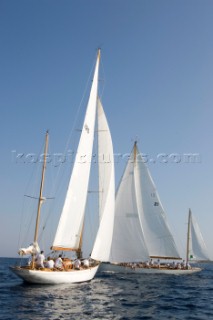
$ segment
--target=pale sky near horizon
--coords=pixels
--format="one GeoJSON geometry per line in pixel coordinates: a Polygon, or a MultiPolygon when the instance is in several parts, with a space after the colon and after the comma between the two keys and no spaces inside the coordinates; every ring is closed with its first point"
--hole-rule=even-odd
{"type": "Polygon", "coordinates": [[[97,48],[101,46],[101,80],[103,84],[102,100],[111,130],[115,153],[123,155],[115,165],[117,186],[125,164],[125,155],[131,151],[135,138],[141,152],[147,155],[149,168],[168,218],[169,222],[183,256],[185,248],[187,214],[190,207],[198,222],[210,255],[213,260],[213,240],[212,236],[213,214],[212,198],[213,184],[213,150],[211,140],[213,136],[213,86],[213,0],[65,0],[0,0],[0,133],[1,148],[0,185],[1,196],[0,207],[0,256],[16,257],[20,236],[23,199],[32,169],[35,165],[23,162],[17,155],[24,152],[24,160],[29,153],[40,154],[46,128],[50,130],[52,154],[63,153],[87,82],[95,60],[97,48]],[[187,161],[187,154],[194,154],[194,163],[187,161]]]}

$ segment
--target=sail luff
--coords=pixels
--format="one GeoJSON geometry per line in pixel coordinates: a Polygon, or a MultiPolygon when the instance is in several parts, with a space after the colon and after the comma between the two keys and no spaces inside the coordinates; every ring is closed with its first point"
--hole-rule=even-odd
{"type": "Polygon", "coordinates": [[[80,139],[69,184],[63,208],[53,244],[53,247],[60,247],[74,249],[78,250],[80,241],[86,203],[89,180],[91,164],[93,145],[95,124],[97,100],[98,88],[98,78],[100,59],[100,49],[98,52],[94,74],[93,80],[84,120],[80,139]]]}

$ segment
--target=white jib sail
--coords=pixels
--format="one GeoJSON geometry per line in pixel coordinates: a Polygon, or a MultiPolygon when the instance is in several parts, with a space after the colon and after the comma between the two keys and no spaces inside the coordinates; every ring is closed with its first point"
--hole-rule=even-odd
{"type": "Polygon", "coordinates": [[[53,247],[57,247],[78,249],[81,235],[87,195],[90,172],[93,145],[97,103],[98,81],[100,53],[98,53],[91,90],[81,135],[75,160],[72,173],[67,192],[57,231],[53,244],[53,247]]]}
{"type": "Polygon", "coordinates": [[[190,224],[190,228],[189,247],[189,260],[210,260],[207,250],[207,248],[202,235],[198,224],[194,216],[191,214],[190,224]]]}
{"type": "Polygon", "coordinates": [[[100,220],[98,232],[96,238],[92,252],[91,257],[96,260],[103,261],[109,261],[109,256],[112,238],[113,226],[114,221],[115,199],[115,188],[114,165],[114,161],[113,146],[110,132],[106,117],[101,103],[98,98],[98,147],[99,181],[99,220],[100,220]]]}
{"type": "Polygon", "coordinates": [[[135,185],[134,162],[134,153],[132,153],[129,159],[116,194],[115,211],[114,226],[112,243],[110,257],[110,262],[120,263],[123,262],[138,262],[148,260],[149,256],[147,248],[144,237],[137,206],[135,185]]]}
{"type": "Polygon", "coordinates": [[[143,228],[144,235],[149,254],[151,256],[170,258],[179,258],[180,256],[176,245],[168,224],[166,216],[158,195],[157,191],[148,169],[141,155],[136,146],[136,165],[137,169],[136,172],[137,180],[136,195],[138,208],[143,228]]]}

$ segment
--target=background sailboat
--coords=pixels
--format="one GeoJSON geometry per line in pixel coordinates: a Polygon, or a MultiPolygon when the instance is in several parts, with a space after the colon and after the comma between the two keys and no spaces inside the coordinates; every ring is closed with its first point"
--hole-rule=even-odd
{"type": "MultiPolygon", "coordinates": [[[[98,78],[100,58],[100,49],[98,53],[90,95],[82,128],[81,135],[75,160],[60,219],[51,250],[62,251],[75,251],[78,257],[81,257],[82,242],[87,239],[82,238],[87,197],[91,167],[95,128],[96,114],[98,123],[98,139],[99,151],[106,157],[110,157],[110,162],[99,162],[99,187],[102,191],[101,193],[102,205],[99,206],[99,220],[100,218],[99,228],[93,248],[91,256],[94,261],[93,265],[88,268],[79,270],[70,269],[67,272],[38,270],[34,268],[18,267],[12,268],[13,272],[26,281],[34,283],[49,283],[49,284],[81,282],[91,280],[95,275],[99,267],[100,261],[107,261],[111,244],[114,215],[114,172],[113,149],[111,135],[103,108],[98,96],[98,78]],[[107,172],[107,177],[103,178],[107,172]]],[[[37,245],[37,238],[34,238],[34,244],[37,245]]],[[[40,213],[40,203],[39,205],[39,215],[40,213]]]]}
{"type": "Polygon", "coordinates": [[[209,255],[207,249],[207,248],[202,235],[198,224],[195,218],[192,214],[191,209],[189,209],[188,220],[187,244],[186,262],[187,261],[193,262],[206,261],[210,261],[209,255]]]}
{"type": "Polygon", "coordinates": [[[110,270],[122,272],[155,273],[169,273],[180,274],[192,272],[190,270],[177,270],[169,267],[165,264],[158,267],[146,267],[145,261],[151,258],[164,260],[167,259],[181,259],[176,245],[168,224],[166,215],[162,205],[154,183],[147,167],[135,143],[117,191],[116,197],[115,214],[113,236],[110,255],[110,259],[111,264],[105,264],[101,270],[110,270]]]}

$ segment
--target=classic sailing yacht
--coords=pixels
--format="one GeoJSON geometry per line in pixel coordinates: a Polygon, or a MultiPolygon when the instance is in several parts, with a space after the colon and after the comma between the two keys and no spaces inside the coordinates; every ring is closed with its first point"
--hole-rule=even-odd
{"type": "Polygon", "coordinates": [[[48,143],[48,132],[46,136],[45,153],[43,167],[36,223],[34,241],[31,252],[32,252],[33,262],[31,267],[12,267],[11,269],[14,273],[27,282],[33,283],[46,284],[74,283],[88,281],[94,278],[101,261],[108,261],[112,237],[112,233],[114,217],[115,190],[113,148],[111,136],[105,114],[100,100],[98,97],[98,80],[100,57],[100,51],[99,49],[95,67],[93,80],[84,120],[80,139],[74,164],[60,219],[51,250],[62,251],[75,251],[78,257],[81,257],[81,252],[82,242],[87,239],[82,238],[82,234],[84,225],[84,220],[91,166],[96,117],[98,124],[98,138],[99,166],[99,195],[99,227],[91,255],[94,264],[79,270],[72,268],[65,271],[55,270],[37,269],[35,266],[35,254],[38,250],[38,235],[41,204],[44,199],[42,193],[44,181],[44,176],[46,164],[46,158],[48,143]],[[111,161],[103,161],[106,157],[111,161]]]}
{"type": "MultiPolygon", "coordinates": [[[[118,188],[116,196],[114,225],[113,236],[110,254],[109,263],[103,265],[101,270],[106,271],[131,272],[142,273],[159,273],[178,274],[191,273],[192,270],[183,269],[179,270],[166,263],[160,265],[159,260],[164,261],[167,259],[177,260],[181,259],[176,245],[168,224],[165,212],[163,208],[155,186],[148,169],[141,156],[136,141],[133,148],[118,188]],[[156,264],[144,263],[150,260],[157,259],[156,264]]],[[[198,269],[194,269],[193,272],[198,271],[198,269]]]]}
{"type": "Polygon", "coordinates": [[[206,245],[197,222],[195,218],[192,214],[191,209],[189,209],[188,220],[187,242],[186,261],[189,262],[199,262],[210,261],[209,255],[208,254],[206,245]]]}

